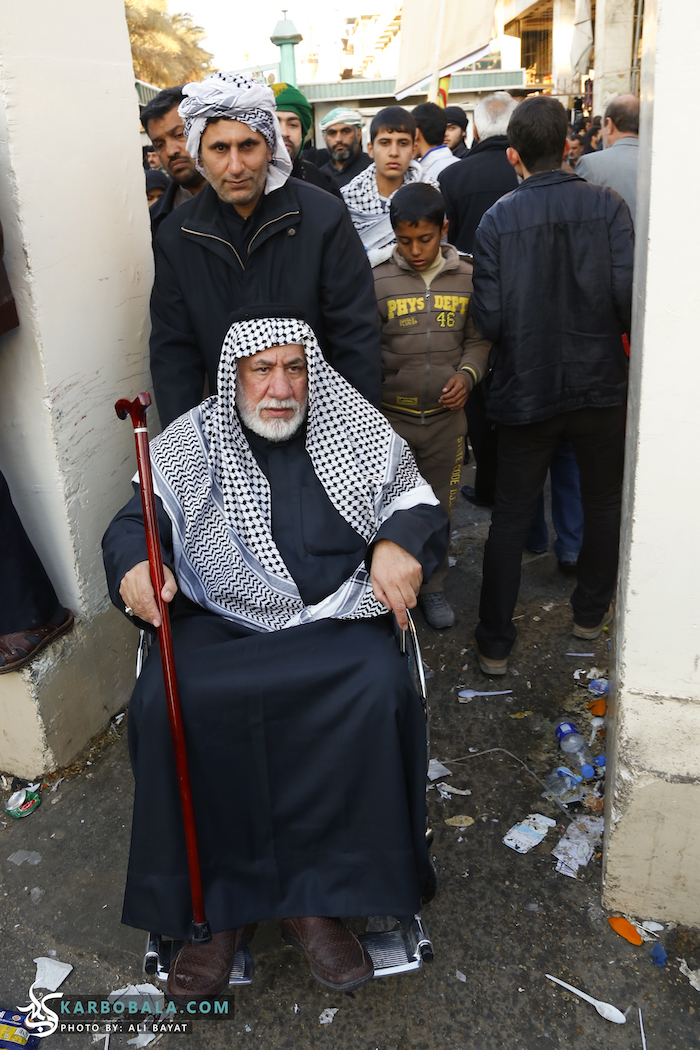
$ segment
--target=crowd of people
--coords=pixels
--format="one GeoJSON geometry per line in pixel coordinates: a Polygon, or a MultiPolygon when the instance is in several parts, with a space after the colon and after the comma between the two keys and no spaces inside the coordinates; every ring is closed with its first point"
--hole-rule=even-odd
{"type": "MultiPolygon", "coordinates": [[[[572,632],[591,640],[610,622],[617,567],[632,278],[639,104],[631,95],[612,100],[601,121],[574,129],[560,101],[546,95],[517,100],[500,91],[478,102],[470,149],[467,116],[459,106],[387,106],[371,119],[365,151],[362,114],[339,106],[320,121],[325,149],[304,148],[313,121],[310,104],[292,84],[265,86],[240,73],[217,73],[203,81],[163,90],[141,113],[159,165],[146,158],[155,261],[150,368],[163,433],[150,444],[166,578],[161,598],[170,606],[199,837],[206,906],[214,936],[208,944],[191,942],[188,871],[157,647],[151,651],[131,699],[128,730],[137,791],[123,921],[186,941],[170,969],[167,989],[178,1002],[224,992],[233,957],[261,920],[279,919],[283,937],[302,948],[318,981],[350,992],[372,977],[372,961],[341,918],[350,915],[413,915],[432,892],[425,826],[423,710],[395,640],[416,604],[433,629],[452,629],[456,616],[445,596],[450,522],[469,438],[477,463],[476,485],[462,488],[464,498],[492,508],[475,640],[479,667],[487,675],[504,675],[517,632],[513,622],[523,548],[543,550],[549,545],[541,493],[551,467],[556,552],[563,569],[576,572],[572,632]],[[219,770],[233,767],[247,789],[233,807],[218,789],[219,770]],[[153,807],[160,813],[161,849],[151,850],[153,807]]],[[[135,496],[106,530],[104,552],[110,593],[117,608],[145,630],[161,623],[148,569],[138,482],[135,496]]]]}

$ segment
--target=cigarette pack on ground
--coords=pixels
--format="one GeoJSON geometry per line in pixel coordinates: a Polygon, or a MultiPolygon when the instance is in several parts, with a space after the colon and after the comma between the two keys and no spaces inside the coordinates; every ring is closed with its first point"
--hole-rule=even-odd
{"type": "Polygon", "coordinates": [[[555,826],[556,821],[541,814],[535,813],[529,815],[521,822],[512,827],[503,839],[504,844],[510,848],[522,854],[526,853],[544,839],[550,827],[555,826]]]}

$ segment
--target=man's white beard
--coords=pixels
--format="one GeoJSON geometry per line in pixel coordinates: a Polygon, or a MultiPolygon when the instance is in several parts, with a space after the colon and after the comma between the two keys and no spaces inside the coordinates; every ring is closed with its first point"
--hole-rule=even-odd
{"type": "Polygon", "coordinates": [[[253,432],[270,441],[282,441],[291,438],[299,429],[305,419],[307,406],[307,396],[301,404],[292,398],[281,400],[273,398],[266,398],[253,407],[239,385],[236,392],[236,405],[244,425],[253,432]],[[289,419],[275,418],[267,420],[262,419],[260,413],[267,408],[280,409],[285,408],[294,409],[294,415],[289,419]]]}

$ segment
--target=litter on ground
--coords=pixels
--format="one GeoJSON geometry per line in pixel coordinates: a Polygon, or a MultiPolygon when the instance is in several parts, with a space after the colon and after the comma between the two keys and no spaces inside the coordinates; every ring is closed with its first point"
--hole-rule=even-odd
{"type": "Polygon", "coordinates": [[[544,839],[549,829],[556,825],[556,821],[541,814],[534,813],[528,815],[524,820],[511,828],[502,840],[505,845],[519,853],[526,854],[535,846],[544,839]]]}
{"type": "Polygon", "coordinates": [[[445,824],[463,829],[472,825],[476,822],[473,817],[466,815],[459,815],[452,817],[445,820],[445,824]]]}
{"type": "Polygon", "coordinates": [[[640,933],[632,923],[622,916],[609,917],[608,921],[613,930],[632,944],[639,945],[643,944],[643,939],[640,933]]]}
{"type": "Polygon", "coordinates": [[[323,1011],[319,1016],[319,1020],[322,1025],[330,1024],[333,1022],[335,1014],[338,1012],[338,1008],[328,1008],[323,1011]]]}
{"type": "Polygon", "coordinates": [[[602,835],[604,827],[604,817],[577,816],[572,821],[559,843],[551,853],[557,860],[556,871],[576,879],[579,866],[586,867],[602,835]]]}
{"type": "Polygon", "coordinates": [[[452,775],[451,771],[442,763],[435,759],[430,759],[428,769],[428,778],[432,781],[434,781],[441,777],[452,775]]]}
{"type": "Polygon", "coordinates": [[[679,969],[681,974],[687,977],[691,986],[700,992],[700,969],[694,970],[690,969],[685,959],[681,959],[681,963],[679,969]]]}
{"type": "Polygon", "coordinates": [[[54,958],[44,957],[38,957],[33,960],[37,966],[34,987],[44,989],[55,993],[73,969],[72,964],[64,963],[54,958]]]}
{"type": "Polygon", "coordinates": [[[35,851],[19,850],[9,856],[7,859],[19,867],[25,861],[34,866],[38,865],[41,860],[41,854],[35,851]]]}

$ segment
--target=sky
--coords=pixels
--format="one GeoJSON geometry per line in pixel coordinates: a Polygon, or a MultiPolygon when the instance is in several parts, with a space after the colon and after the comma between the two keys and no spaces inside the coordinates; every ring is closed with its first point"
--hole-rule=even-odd
{"type": "MultiPolygon", "coordinates": [[[[196,24],[207,30],[207,37],[200,45],[214,55],[214,64],[217,68],[230,69],[279,61],[279,50],[269,39],[278,21],[282,19],[283,5],[272,0],[248,0],[225,3],[220,0],[169,0],[168,13],[189,13],[196,24]]],[[[294,0],[287,9],[287,16],[306,40],[310,39],[312,31],[327,26],[332,34],[336,25],[341,25],[341,12],[352,12],[354,5],[330,0],[294,0]]],[[[305,44],[300,44],[298,53],[300,57],[305,44]]]]}

